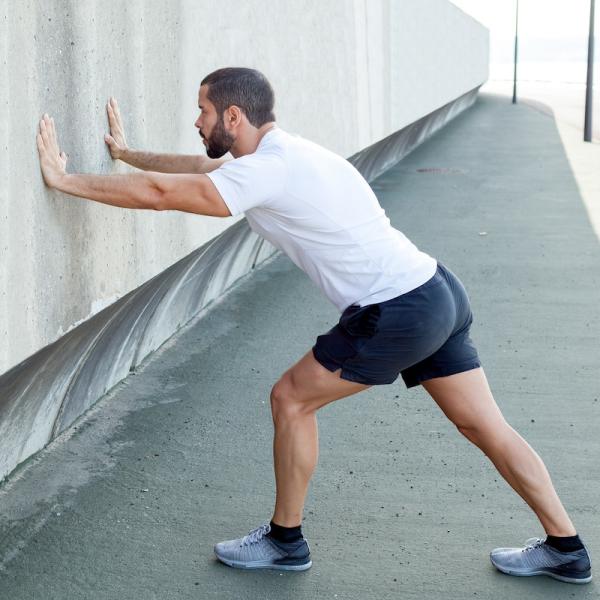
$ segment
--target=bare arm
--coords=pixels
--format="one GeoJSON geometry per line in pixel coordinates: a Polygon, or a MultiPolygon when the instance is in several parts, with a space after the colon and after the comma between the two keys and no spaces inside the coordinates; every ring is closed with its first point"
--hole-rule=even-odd
{"type": "Polygon", "coordinates": [[[47,114],[40,122],[40,130],[37,136],[37,143],[43,177],[48,186],[67,193],[111,205],[126,208],[160,210],[177,210],[210,216],[231,216],[229,210],[215,187],[207,176],[202,174],[164,174],[153,172],[112,175],[67,174],[66,169],[67,156],[59,150],[54,121],[47,114]]]}
{"type": "Polygon", "coordinates": [[[123,123],[116,99],[111,97],[107,105],[107,111],[110,130],[110,134],[105,134],[105,140],[113,159],[119,159],[138,169],[166,173],[194,173],[198,174],[205,173],[215,170],[231,158],[211,159],[204,155],[186,155],[154,153],[130,149],[127,144],[125,136],[123,123]]]}
{"type": "Polygon", "coordinates": [[[156,153],[133,150],[126,147],[119,156],[120,160],[125,162],[136,168],[148,171],[155,171],[165,173],[189,173],[200,174],[212,171],[219,167],[230,159],[211,159],[204,155],[191,155],[169,154],[156,153]]]}
{"type": "Polygon", "coordinates": [[[209,216],[227,217],[232,215],[211,181],[204,174],[164,174],[152,172],[121,175],[109,175],[63,174],[53,180],[52,187],[72,195],[123,208],[161,210],[176,210],[209,216]]]}
{"type": "Polygon", "coordinates": [[[50,187],[69,194],[115,206],[134,209],[147,209],[156,210],[159,204],[160,192],[158,184],[151,175],[151,173],[135,173],[123,175],[96,175],[63,173],[59,176],[48,178],[46,182],[50,187]]]}

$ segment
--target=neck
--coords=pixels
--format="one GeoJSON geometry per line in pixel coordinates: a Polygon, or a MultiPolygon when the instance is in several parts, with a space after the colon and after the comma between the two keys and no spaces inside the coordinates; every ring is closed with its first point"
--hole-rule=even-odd
{"type": "Polygon", "coordinates": [[[245,138],[247,139],[239,139],[234,143],[230,149],[230,153],[236,158],[247,154],[251,154],[255,152],[261,140],[267,132],[277,128],[276,122],[268,122],[261,126],[260,128],[256,129],[245,138]]]}

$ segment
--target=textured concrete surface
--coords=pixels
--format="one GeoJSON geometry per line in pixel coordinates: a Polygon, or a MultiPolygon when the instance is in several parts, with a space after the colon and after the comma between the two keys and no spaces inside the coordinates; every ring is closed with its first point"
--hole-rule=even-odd
{"type": "Polygon", "coordinates": [[[121,209],[48,191],[42,183],[34,137],[41,113],[54,115],[63,150],[69,155],[69,169],[78,172],[113,173],[130,169],[111,160],[102,137],[107,128],[105,105],[110,94],[119,98],[129,143],[132,147],[161,152],[199,153],[204,151],[195,127],[198,87],[203,76],[219,67],[235,65],[259,68],[272,81],[276,94],[275,112],[279,124],[347,157],[484,83],[488,72],[488,31],[446,0],[413,0],[401,3],[385,0],[274,2],[267,0],[168,0],[162,3],[140,0],[5,0],[0,3],[0,133],[3,156],[0,165],[0,333],[0,373],[5,372],[202,245],[236,221],[181,213],[121,209]]]}
{"type": "MultiPolygon", "coordinates": [[[[304,529],[312,546],[314,566],[306,573],[242,572],[215,562],[211,546],[217,541],[241,535],[271,516],[274,485],[271,462],[272,427],[268,397],[273,382],[339,317],[334,308],[286,257],[282,255],[244,281],[205,316],[179,332],[145,363],[143,369],[114,388],[66,434],[24,465],[0,489],[0,596],[13,599],[338,598],[553,599],[598,597],[598,583],[577,587],[544,578],[512,578],[494,571],[487,557],[492,547],[516,544],[543,532],[531,511],[497,474],[485,456],[461,437],[420,387],[407,391],[400,380],[332,404],[320,411],[320,461],[307,498],[304,529]]],[[[553,122],[532,108],[481,95],[475,105],[372,184],[394,225],[461,276],[470,294],[475,317],[472,333],[496,398],[507,419],[540,452],[578,529],[594,554],[600,553],[598,437],[596,425],[599,417],[600,251],[553,122]]]]}

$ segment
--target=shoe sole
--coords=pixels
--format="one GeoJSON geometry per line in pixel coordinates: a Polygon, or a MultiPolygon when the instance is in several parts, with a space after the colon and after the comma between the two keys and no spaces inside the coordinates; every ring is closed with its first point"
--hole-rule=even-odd
{"type": "Polygon", "coordinates": [[[586,577],[577,578],[569,577],[546,571],[520,572],[511,570],[500,566],[490,559],[494,567],[501,572],[513,576],[532,576],[543,575],[548,576],[563,582],[578,584],[585,584],[592,581],[592,576],[590,575],[586,577]]]}
{"type": "Polygon", "coordinates": [[[235,568],[251,570],[254,569],[267,569],[291,571],[301,571],[309,569],[312,565],[312,559],[306,563],[296,565],[288,564],[278,564],[267,561],[257,561],[250,563],[246,563],[223,558],[216,555],[219,561],[231,567],[235,568]]]}

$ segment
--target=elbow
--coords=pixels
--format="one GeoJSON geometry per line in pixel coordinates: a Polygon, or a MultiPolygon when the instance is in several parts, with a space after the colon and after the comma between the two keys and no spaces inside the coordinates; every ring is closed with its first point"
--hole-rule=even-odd
{"type": "Polygon", "coordinates": [[[149,208],[156,211],[162,211],[167,209],[166,202],[166,198],[164,192],[159,190],[155,190],[150,195],[150,204],[149,208]]]}
{"type": "Polygon", "coordinates": [[[154,179],[150,179],[150,185],[148,186],[146,198],[146,208],[158,211],[162,211],[167,209],[167,191],[164,186],[160,185],[160,182],[154,179]]]}

